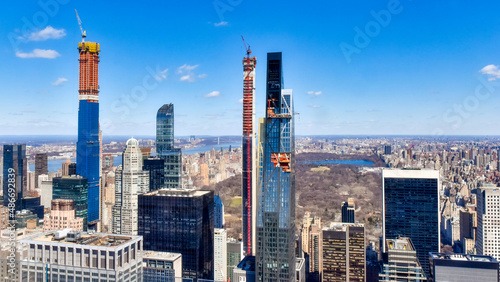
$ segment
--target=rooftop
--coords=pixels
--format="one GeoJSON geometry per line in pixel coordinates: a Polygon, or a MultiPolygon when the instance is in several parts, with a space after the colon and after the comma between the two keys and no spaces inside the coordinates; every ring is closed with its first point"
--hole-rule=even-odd
{"type": "Polygon", "coordinates": [[[437,170],[423,169],[422,170],[408,169],[402,170],[404,169],[383,169],[382,172],[382,177],[385,178],[406,178],[429,179],[439,179],[439,171],[437,170]]]}
{"type": "Polygon", "coordinates": [[[162,189],[156,190],[142,195],[147,196],[160,196],[179,197],[197,197],[205,195],[212,192],[213,191],[204,191],[192,189],[168,189],[164,188],[162,189]]]}
{"type": "Polygon", "coordinates": [[[405,237],[401,238],[393,239],[387,239],[386,241],[386,245],[388,250],[397,250],[414,251],[414,248],[409,238],[405,237]]]}
{"type": "Polygon", "coordinates": [[[330,226],[324,227],[323,230],[330,231],[346,231],[346,228],[347,226],[352,227],[364,227],[364,224],[362,223],[349,223],[337,222],[333,222],[329,224],[331,225],[330,226]]]}
{"type": "Polygon", "coordinates": [[[490,256],[476,255],[465,254],[445,253],[435,253],[431,252],[430,255],[433,259],[451,260],[456,261],[466,261],[485,262],[489,262],[498,263],[498,261],[494,258],[490,256]]]}
{"type": "Polygon", "coordinates": [[[152,251],[144,251],[143,254],[143,260],[148,259],[166,260],[170,261],[174,261],[180,258],[181,258],[182,255],[179,253],[166,252],[152,251]]]}
{"type": "Polygon", "coordinates": [[[128,236],[111,234],[97,233],[85,233],[80,231],[76,231],[80,236],[73,239],[75,240],[68,241],[68,237],[65,236],[61,238],[56,236],[58,232],[65,232],[63,231],[48,231],[35,234],[24,239],[24,243],[48,242],[57,243],[61,243],[73,245],[86,245],[90,246],[111,247],[115,247],[131,241],[137,239],[141,238],[141,236],[128,236]]]}

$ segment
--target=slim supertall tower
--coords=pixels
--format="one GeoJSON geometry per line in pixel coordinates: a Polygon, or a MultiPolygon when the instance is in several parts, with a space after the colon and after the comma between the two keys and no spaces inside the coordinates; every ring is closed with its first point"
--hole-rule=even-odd
{"type": "Polygon", "coordinates": [[[100,47],[98,43],[92,42],[86,42],[82,39],[78,46],[79,54],[79,100],[78,123],[77,160],[77,174],[87,178],[88,180],[88,221],[89,225],[95,224],[99,219],[100,195],[99,191],[100,173],[100,154],[99,131],[99,95],[98,72],[99,57],[100,47]]]}
{"type": "Polygon", "coordinates": [[[243,124],[242,147],[243,158],[242,159],[242,177],[243,213],[243,241],[245,254],[250,255],[254,255],[255,238],[256,190],[256,143],[256,138],[254,126],[255,106],[254,96],[255,94],[255,75],[256,57],[250,57],[251,51],[249,47],[247,49],[247,56],[243,60],[243,124]]]}
{"type": "Polygon", "coordinates": [[[295,281],[295,222],[294,147],[294,137],[292,91],[283,89],[282,64],[282,53],[268,53],[267,58],[266,111],[263,164],[263,177],[259,192],[259,199],[257,213],[257,231],[256,276],[259,281],[295,281]]]}
{"type": "Polygon", "coordinates": [[[164,179],[163,188],[182,188],[182,152],[180,148],[174,148],[174,106],[171,102],[170,104],[165,104],[157,111],[156,128],[156,153],[158,157],[164,160],[164,179]]]}

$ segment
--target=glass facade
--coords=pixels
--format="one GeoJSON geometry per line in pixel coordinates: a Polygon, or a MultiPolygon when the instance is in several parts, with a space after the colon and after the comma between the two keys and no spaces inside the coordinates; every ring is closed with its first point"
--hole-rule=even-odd
{"type": "MultiPolygon", "coordinates": [[[[27,169],[26,148],[26,144],[17,144],[13,145],[4,145],[3,148],[3,205],[8,206],[10,197],[14,195],[15,202],[20,200],[26,192],[27,188],[27,169]],[[14,188],[16,193],[9,193],[9,188],[14,188]],[[15,182],[15,185],[11,184],[15,182]]],[[[19,201],[16,204],[16,211],[21,208],[19,201]]],[[[15,218],[9,218],[12,220],[15,218]]]]}
{"type": "Polygon", "coordinates": [[[71,177],[56,177],[52,179],[53,185],[53,199],[69,199],[74,201],[75,205],[76,213],[76,217],[80,217],[83,218],[83,227],[85,231],[87,229],[88,213],[88,182],[86,178],[78,176],[73,176],[71,177]]]}
{"type": "Polygon", "coordinates": [[[205,191],[162,189],[138,196],[139,207],[138,212],[138,234],[144,237],[144,250],[182,253],[182,275],[187,278],[208,279],[213,279],[214,275],[214,196],[213,191],[205,191]]]}
{"type": "MultiPolygon", "coordinates": [[[[88,102],[87,100],[80,100],[79,104],[78,121],[77,163],[76,173],[88,179],[88,222],[99,220],[99,181],[100,177],[99,168],[100,167],[99,160],[100,156],[99,139],[99,103],[88,102]]],[[[84,224],[88,223],[86,220],[84,224]]]]}
{"type": "Polygon", "coordinates": [[[214,228],[223,228],[224,220],[224,209],[223,204],[221,198],[217,195],[215,195],[214,198],[214,228]]]}
{"type": "Polygon", "coordinates": [[[263,177],[260,189],[257,213],[257,237],[256,274],[258,281],[295,281],[295,198],[294,175],[294,142],[292,94],[291,90],[283,90],[282,63],[282,53],[268,53],[267,60],[267,79],[265,132],[263,148],[263,177]]]}
{"type": "Polygon", "coordinates": [[[159,189],[163,187],[165,173],[164,168],[164,160],[160,158],[149,158],[144,160],[143,170],[148,171],[149,171],[149,181],[150,187],[149,191],[154,191],[159,189]]]}
{"type": "Polygon", "coordinates": [[[182,179],[182,151],[178,148],[174,148],[174,105],[171,103],[162,106],[157,112],[156,129],[156,155],[164,160],[164,188],[182,188],[181,177],[182,179]]]}
{"type": "Polygon", "coordinates": [[[438,252],[440,248],[439,211],[439,199],[438,195],[439,179],[439,171],[400,170],[392,171],[384,170],[383,174],[384,212],[384,239],[394,239],[400,237],[409,237],[414,245],[418,259],[428,278],[429,276],[429,252],[438,252]]]}

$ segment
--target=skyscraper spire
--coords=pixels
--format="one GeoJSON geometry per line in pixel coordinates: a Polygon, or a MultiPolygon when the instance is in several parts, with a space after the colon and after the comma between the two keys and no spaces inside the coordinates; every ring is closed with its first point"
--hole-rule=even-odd
{"type": "Polygon", "coordinates": [[[243,237],[244,251],[246,255],[253,255],[255,251],[254,247],[255,243],[256,186],[256,147],[255,140],[254,119],[255,113],[254,109],[255,81],[255,75],[256,57],[250,57],[251,52],[249,47],[247,48],[245,43],[247,51],[247,56],[243,60],[243,69],[244,75],[243,86],[243,125],[242,148],[243,155],[242,162],[243,174],[242,178],[243,212],[243,237]]]}

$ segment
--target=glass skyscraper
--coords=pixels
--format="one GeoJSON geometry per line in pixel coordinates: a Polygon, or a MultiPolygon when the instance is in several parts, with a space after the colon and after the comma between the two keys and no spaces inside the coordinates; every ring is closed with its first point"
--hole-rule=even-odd
{"type": "Polygon", "coordinates": [[[182,253],[182,270],[184,278],[213,279],[214,275],[214,192],[176,189],[161,189],[144,194],[138,195],[138,234],[144,237],[143,250],[182,253]]]}
{"type": "MultiPolygon", "coordinates": [[[[410,238],[415,248],[418,259],[428,278],[429,276],[429,252],[440,252],[440,227],[439,194],[440,184],[439,171],[431,170],[398,170],[384,169],[382,173],[383,199],[383,243],[388,239],[395,239],[401,237],[406,237],[410,238]]],[[[384,245],[383,253],[387,252],[384,245]]]]}
{"type": "Polygon", "coordinates": [[[27,188],[27,169],[26,148],[26,144],[17,144],[13,145],[4,145],[3,148],[3,205],[7,207],[12,195],[16,200],[12,202],[16,204],[15,209],[17,210],[21,209],[20,200],[26,192],[27,188]],[[15,189],[15,193],[9,193],[9,188],[15,189]],[[15,186],[11,184],[15,182],[15,186]]]}
{"type": "Polygon", "coordinates": [[[164,160],[160,158],[149,158],[144,160],[143,170],[148,171],[149,173],[149,191],[152,191],[160,189],[163,187],[165,171],[164,170],[164,160]]]}
{"type": "Polygon", "coordinates": [[[164,188],[182,188],[181,178],[182,180],[182,153],[180,148],[174,148],[174,105],[171,103],[162,106],[157,112],[156,129],[156,151],[157,157],[164,159],[164,188]]]}
{"type": "Polygon", "coordinates": [[[100,202],[99,197],[100,193],[99,189],[100,175],[100,152],[99,129],[99,96],[98,73],[99,56],[100,48],[98,43],[90,42],[80,42],[78,47],[80,68],[79,71],[79,99],[78,122],[78,133],[76,166],[76,173],[88,179],[88,223],[94,222],[99,220],[100,211],[99,213],[100,202]]]}
{"type": "Polygon", "coordinates": [[[296,264],[295,259],[295,216],[294,141],[292,91],[283,89],[282,63],[282,53],[267,53],[266,109],[265,132],[263,148],[263,177],[260,189],[257,213],[257,235],[256,274],[258,281],[295,281],[296,264]]]}
{"type": "Polygon", "coordinates": [[[76,217],[80,217],[83,218],[83,226],[84,230],[87,230],[88,212],[88,182],[87,178],[82,177],[73,175],[74,176],[57,177],[53,178],[52,182],[53,184],[52,198],[55,200],[58,199],[64,199],[73,200],[74,202],[76,213],[76,217]]]}

